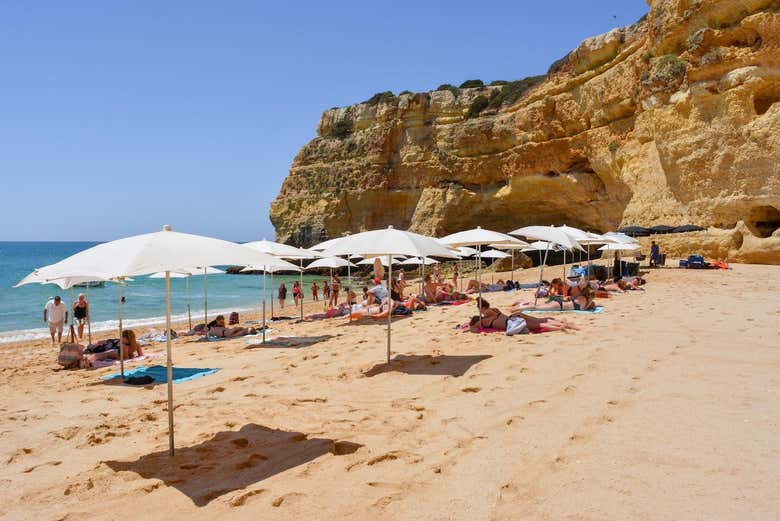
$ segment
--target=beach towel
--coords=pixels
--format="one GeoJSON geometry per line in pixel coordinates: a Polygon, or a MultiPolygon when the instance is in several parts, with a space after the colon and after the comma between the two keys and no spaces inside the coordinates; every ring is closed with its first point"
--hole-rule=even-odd
{"type": "MultiPolygon", "coordinates": [[[[156,358],[163,357],[165,353],[153,353],[135,357],[124,361],[125,364],[132,364],[151,359],[156,358]]],[[[91,366],[95,368],[102,368],[109,367],[115,365],[120,365],[120,360],[116,359],[107,359],[105,360],[96,360],[91,362],[91,366]]]]}
{"type": "Polygon", "coordinates": [[[458,301],[443,301],[436,304],[430,304],[428,305],[447,306],[457,306],[473,302],[469,299],[466,300],[458,301]]]}
{"type": "Polygon", "coordinates": [[[247,344],[246,349],[255,348],[297,348],[311,345],[332,338],[332,335],[323,335],[319,336],[305,337],[283,336],[279,336],[271,338],[267,338],[265,344],[261,341],[259,342],[255,339],[246,341],[247,344]]]}
{"type": "MultiPolygon", "coordinates": [[[[212,374],[220,370],[217,368],[196,368],[174,367],[172,370],[174,384],[192,380],[198,378],[212,374]]],[[[147,375],[153,378],[155,383],[167,383],[167,367],[160,365],[146,366],[136,368],[125,372],[125,377],[134,376],[143,376],[147,375]]],[[[101,380],[109,380],[122,377],[120,373],[114,373],[101,377],[101,380]]]]}
{"type": "Polygon", "coordinates": [[[562,310],[554,309],[536,310],[532,309],[528,310],[523,310],[523,313],[564,313],[569,312],[580,313],[593,314],[602,313],[604,310],[603,306],[597,306],[593,309],[587,310],[580,310],[566,309],[562,310]]]}

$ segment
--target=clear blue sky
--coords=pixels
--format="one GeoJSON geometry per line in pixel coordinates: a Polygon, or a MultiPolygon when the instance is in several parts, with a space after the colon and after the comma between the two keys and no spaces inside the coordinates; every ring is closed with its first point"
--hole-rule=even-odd
{"type": "Polygon", "coordinates": [[[167,222],[179,230],[242,241],[274,237],[267,211],[299,148],[313,137],[323,109],[363,101],[378,91],[429,90],[443,83],[458,84],[466,79],[509,80],[542,73],[583,39],[635,21],[648,10],[645,0],[444,2],[278,2],[272,5],[256,1],[40,1],[0,1],[0,175],[5,189],[0,210],[0,240],[105,240],[158,229],[167,222]]]}

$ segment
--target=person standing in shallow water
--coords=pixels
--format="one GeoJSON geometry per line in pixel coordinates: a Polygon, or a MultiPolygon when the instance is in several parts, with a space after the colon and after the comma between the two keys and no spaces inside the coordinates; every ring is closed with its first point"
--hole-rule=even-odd
{"type": "Polygon", "coordinates": [[[319,294],[318,296],[319,288],[317,284],[314,280],[311,285],[311,289],[312,297],[313,301],[318,301],[319,299],[319,294]]]}
{"type": "Polygon", "coordinates": [[[280,283],[278,290],[278,298],[280,309],[284,309],[284,303],[286,299],[287,294],[287,290],[284,283],[280,283]]]}
{"type": "Polygon", "coordinates": [[[292,288],[295,306],[298,307],[299,303],[303,300],[303,292],[301,287],[298,281],[295,281],[292,288]]]}

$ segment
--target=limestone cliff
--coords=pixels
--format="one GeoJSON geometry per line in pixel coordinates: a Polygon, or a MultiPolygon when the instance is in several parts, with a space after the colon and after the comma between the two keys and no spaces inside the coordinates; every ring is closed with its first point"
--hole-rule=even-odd
{"type": "Polygon", "coordinates": [[[680,249],[699,245],[703,254],[736,261],[780,263],[780,0],[649,0],[649,14],[633,25],[585,40],[571,53],[551,66],[547,76],[501,85],[467,88],[449,87],[427,93],[382,94],[360,104],[328,110],[322,115],[315,138],[301,149],[270,211],[278,240],[306,245],[344,233],[392,225],[438,236],[477,225],[504,231],[530,224],[567,224],[601,232],[625,225],[700,224],[709,231],[675,237],[680,249]]]}

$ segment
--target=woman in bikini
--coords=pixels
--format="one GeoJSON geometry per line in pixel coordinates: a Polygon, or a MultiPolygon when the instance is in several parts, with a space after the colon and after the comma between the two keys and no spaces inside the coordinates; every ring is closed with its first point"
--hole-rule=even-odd
{"type": "MultiPolygon", "coordinates": [[[[144,355],[142,347],[137,341],[135,333],[132,329],[125,329],[122,333],[122,337],[121,348],[124,352],[123,360],[127,360],[144,355]]],[[[119,349],[107,349],[106,351],[86,355],[82,363],[82,367],[91,367],[94,361],[120,359],[120,353],[119,349]]]]}
{"type": "Polygon", "coordinates": [[[298,281],[294,281],[292,289],[295,307],[297,308],[300,302],[303,298],[303,294],[302,289],[298,281]]]}
{"type": "Polygon", "coordinates": [[[337,306],[341,284],[340,278],[338,274],[334,273],[332,277],[330,288],[330,292],[329,307],[333,307],[337,306]]]}
{"type": "Polygon", "coordinates": [[[561,331],[580,329],[578,327],[565,320],[546,317],[536,317],[519,312],[506,315],[497,308],[493,308],[485,299],[482,299],[480,308],[481,316],[473,316],[470,322],[469,327],[472,332],[478,332],[482,329],[493,329],[506,330],[510,318],[515,317],[525,319],[528,329],[532,332],[561,331]]]}
{"type": "Polygon", "coordinates": [[[78,337],[83,339],[83,332],[85,323],[88,319],[89,315],[89,305],[83,294],[79,294],[77,301],[73,303],[73,318],[78,324],[78,337]]]}
{"type": "Polygon", "coordinates": [[[596,305],[594,298],[595,292],[589,285],[584,288],[580,289],[578,295],[571,294],[570,300],[564,300],[563,297],[551,295],[545,302],[539,302],[535,303],[532,301],[520,302],[514,303],[511,309],[513,313],[525,310],[543,310],[556,311],[579,310],[590,310],[595,309],[596,305]]]}

